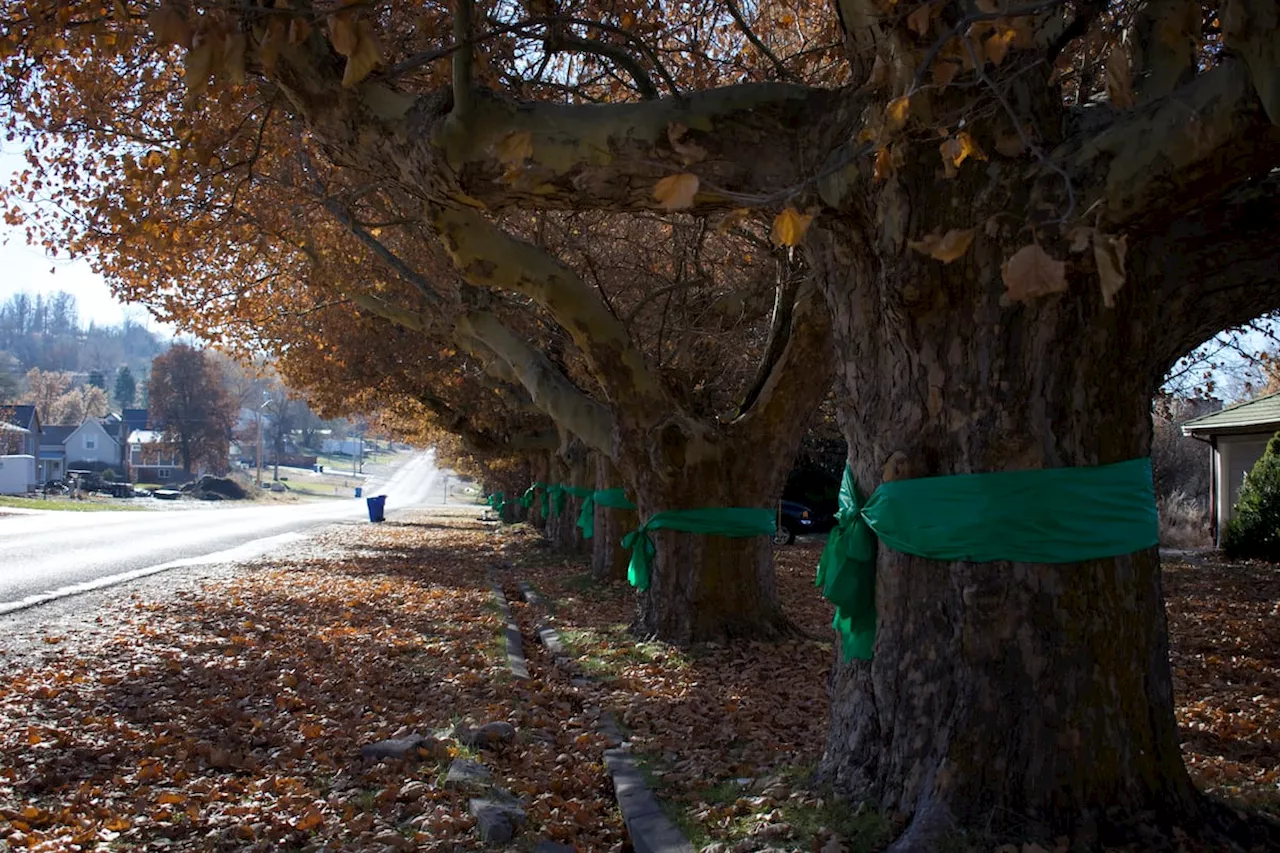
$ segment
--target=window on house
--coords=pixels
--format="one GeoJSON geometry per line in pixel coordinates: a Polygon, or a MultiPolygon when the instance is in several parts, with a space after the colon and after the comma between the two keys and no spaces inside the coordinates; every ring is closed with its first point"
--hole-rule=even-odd
{"type": "Polygon", "coordinates": [[[84,438],[84,446],[86,450],[95,450],[97,446],[97,436],[93,435],[86,435],[84,438]]]}
{"type": "Polygon", "coordinates": [[[157,479],[162,480],[170,478],[170,470],[163,468],[161,468],[156,471],[156,475],[157,479]]]}

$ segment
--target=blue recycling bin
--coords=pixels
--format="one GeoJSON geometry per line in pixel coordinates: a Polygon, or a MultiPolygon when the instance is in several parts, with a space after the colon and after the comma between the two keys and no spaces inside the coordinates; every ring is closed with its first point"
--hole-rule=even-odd
{"type": "Polygon", "coordinates": [[[362,495],[362,487],[356,486],[354,492],[354,496],[359,499],[362,495]]]}
{"type": "Polygon", "coordinates": [[[370,497],[366,499],[370,522],[381,522],[385,520],[385,507],[386,495],[379,495],[370,497]]]}

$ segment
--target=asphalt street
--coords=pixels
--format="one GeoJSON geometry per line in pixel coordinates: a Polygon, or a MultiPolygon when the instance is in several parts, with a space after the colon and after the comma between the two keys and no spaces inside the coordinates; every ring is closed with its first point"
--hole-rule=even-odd
{"type": "MultiPolygon", "coordinates": [[[[307,530],[332,522],[368,520],[364,499],[337,499],[295,504],[259,504],[183,502],[183,508],[150,512],[46,512],[0,516],[0,615],[76,592],[98,588],[171,568],[251,558],[303,537],[307,530]]],[[[365,494],[385,494],[388,519],[397,509],[442,502],[442,475],[435,465],[432,451],[413,454],[385,480],[369,478],[365,494]]]]}

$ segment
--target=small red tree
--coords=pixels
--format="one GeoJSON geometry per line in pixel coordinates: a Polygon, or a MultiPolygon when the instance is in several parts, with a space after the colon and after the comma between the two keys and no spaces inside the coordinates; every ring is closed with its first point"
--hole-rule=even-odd
{"type": "Polygon", "coordinates": [[[236,419],[236,405],[223,386],[220,375],[202,352],[184,344],[179,344],[154,359],[149,383],[150,421],[163,431],[166,439],[177,444],[185,473],[190,474],[195,464],[203,464],[214,469],[225,469],[231,431],[236,419]]]}

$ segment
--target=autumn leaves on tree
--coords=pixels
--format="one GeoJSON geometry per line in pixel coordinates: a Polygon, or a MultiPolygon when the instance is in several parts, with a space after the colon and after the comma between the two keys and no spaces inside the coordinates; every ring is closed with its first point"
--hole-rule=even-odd
{"type": "MultiPolygon", "coordinates": [[[[37,240],[91,253],[122,294],[151,301],[192,332],[280,353],[288,374],[334,407],[374,403],[449,433],[489,460],[515,455],[551,472],[556,448],[578,442],[635,498],[642,519],[665,509],[771,505],[807,419],[837,375],[854,480],[865,495],[885,480],[976,472],[1099,465],[1149,453],[1149,401],[1166,367],[1209,334],[1279,305],[1273,168],[1280,154],[1275,0],[1143,3],[847,0],[782,4],[409,3],[14,2],[1,44],[9,132],[33,140],[29,168],[6,195],[6,215],[37,240]],[[36,203],[55,184],[63,204],[54,210],[36,203]]],[[[825,769],[845,791],[914,816],[901,849],[926,849],[947,826],[991,826],[997,814],[1053,829],[1111,812],[1201,813],[1177,752],[1157,554],[1152,550],[1079,564],[946,564],[880,549],[876,660],[839,665],[825,769]]],[[[661,532],[640,628],[678,642],[780,627],[767,542],[661,532]]]]}

